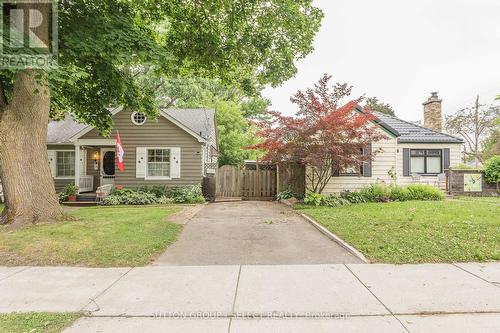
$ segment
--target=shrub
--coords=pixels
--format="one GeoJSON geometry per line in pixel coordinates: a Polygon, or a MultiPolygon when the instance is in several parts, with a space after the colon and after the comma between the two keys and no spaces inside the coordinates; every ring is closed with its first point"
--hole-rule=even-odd
{"type": "Polygon", "coordinates": [[[111,206],[114,205],[118,205],[122,204],[122,200],[120,196],[110,195],[109,195],[103,199],[101,203],[103,205],[107,205],[111,206]]]}
{"type": "Polygon", "coordinates": [[[143,192],[123,189],[116,191],[108,196],[104,198],[102,203],[105,205],[140,205],[155,204],[160,203],[158,199],[154,194],[143,192]]]}
{"type": "Polygon", "coordinates": [[[407,187],[403,187],[396,185],[390,186],[390,190],[389,197],[391,201],[405,201],[409,200],[410,194],[410,193],[407,187]]]}
{"type": "Polygon", "coordinates": [[[351,203],[351,202],[344,198],[333,195],[330,195],[326,197],[323,197],[321,205],[332,207],[343,206],[352,204],[351,203]]]}
{"type": "Polygon", "coordinates": [[[292,191],[290,190],[286,190],[279,192],[276,196],[276,200],[284,200],[289,199],[294,197],[294,195],[292,191]]]}
{"type": "Polygon", "coordinates": [[[135,192],[133,189],[120,187],[115,187],[111,190],[110,195],[115,196],[125,196],[129,195],[134,192],[135,192]]]}
{"type": "Polygon", "coordinates": [[[64,192],[60,192],[57,194],[58,196],[59,203],[62,203],[68,201],[68,195],[64,192]]]}
{"type": "Polygon", "coordinates": [[[321,205],[323,201],[323,197],[321,194],[317,193],[307,190],[305,195],[304,200],[303,198],[305,204],[308,205],[320,206],[321,205]]]}
{"type": "Polygon", "coordinates": [[[143,185],[145,186],[141,186],[137,187],[137,191],[142,192],[153,194],[158,198],[165,197],[166,195],[166,190],[165,186],[161,185],[153,185],[149,186],[147,185],[143,185]]]}
{"type": "Polygon", "coordinates": [[[361,193],[354,191],[343,191],[340,196],[344,199],[354,204],[357,203],[363,203],[367,201],[365,199],[361,193]]]}
{"type": "Polygon", "coordinates": [[[430,185],[422,184],[412,184],[407,186],[408,196],[408,200],[443,200],[444,196],[443,192],[437,188],[430,185]]]}
{"type": "Polygon", "coordinates": [[[193,186],[171,187],[167,192],[167,196],[172,199],[176,203],[202,203],[206,201],[202,194],[201,186],[197,185],[191,185],[193,186]]]}
{"type": "Polygon", "coordinates": [[[103,205],[142,205],[153,204],[182,203],[203,203],[205,200],[201,193],[201,186],[172,187],[167,191],[164,186],[158,185],[153,186],[142,186],[135,188],[113,188],[109,196],[106,197],[103,201],[103,205]]]}
{"type": "Polygon", "coordinates": [[[364,198],[366,202],[386,202],[390,200],[390,191],[388,187],[384,185],[380,184],[373,184],[369,186],[362,188],[359,193],[364,198]]]}
{"type": "Polygon", "coordinates": [[[500,195],[500,190],[499,186],[500,180],[500,155],[496,155],[487,160],[485,164],[484,172],[486,181],[490,183],[496,184],[497,190],[497,191],[500,195]]]}

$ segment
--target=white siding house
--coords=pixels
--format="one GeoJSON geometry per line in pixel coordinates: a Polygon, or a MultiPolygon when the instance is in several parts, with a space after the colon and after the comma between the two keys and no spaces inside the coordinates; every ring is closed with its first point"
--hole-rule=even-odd
{"type": "MultiPolygon", "coordinates": [[[[461,146],[463,142],[460,138],[441,132],[441,101],[437,97],[437,93],[434,93],[424,105],[425,117],[433,116],[432,123],[425,119],[426,124],[436,124],[437,128],[428,128],[384,114],[375,112],[377,118],[374,122],[385,135],[385,139],[372,143],[370,148],[375,157],[370,163],[366,163],[358,169],[352,168],[347,172],[332,170],[331,178],[322,193],[327,194],[338,194],[344,191],[353,191],[374,183],[406,185],[413,183],[423,183],[443,187],[444,185],[443,179],[445,170],[460,163],[461,159],[461,146]],[[426,104],[430,104],[432,108],[428,108],[426,104]]],[[[357,108],[359,112],[363,112],[361,108],[357,108]]]]}

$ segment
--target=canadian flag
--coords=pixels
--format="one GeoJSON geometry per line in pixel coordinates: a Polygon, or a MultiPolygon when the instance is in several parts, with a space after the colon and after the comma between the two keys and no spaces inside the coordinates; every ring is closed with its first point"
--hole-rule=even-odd
{"type": "Polygon", "coordinates": [[[123,161],[124,155],[124,150],[122,145],[120,136],[118,131],[117,130],[115,141],[115,147],[116,159],[117,165],[119,170],[123,171],[124,169],[124,159],[123,161]]]}

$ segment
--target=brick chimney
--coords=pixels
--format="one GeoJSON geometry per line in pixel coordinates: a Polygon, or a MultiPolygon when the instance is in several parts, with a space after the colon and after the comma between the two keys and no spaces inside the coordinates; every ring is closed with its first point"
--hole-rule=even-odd
{"type": "Polygon", "coordinates": [[[442,100],[438,96],[438,92],[431,92],[431,96],[423,103],[424,109],[424,127],[425,127],[441,132],[442,130],[442,111],[441,104],[442,100]]]}

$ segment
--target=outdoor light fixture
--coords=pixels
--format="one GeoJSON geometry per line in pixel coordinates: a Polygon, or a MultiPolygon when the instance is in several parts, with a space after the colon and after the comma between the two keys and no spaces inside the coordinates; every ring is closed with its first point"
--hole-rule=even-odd
{"type": "Polygon", "coordinates": [[[99,151],[95,151],[93,155],[93,162],[94,170],[98,170],[99,165],[98,160],[99,162],[99,151]]]}

